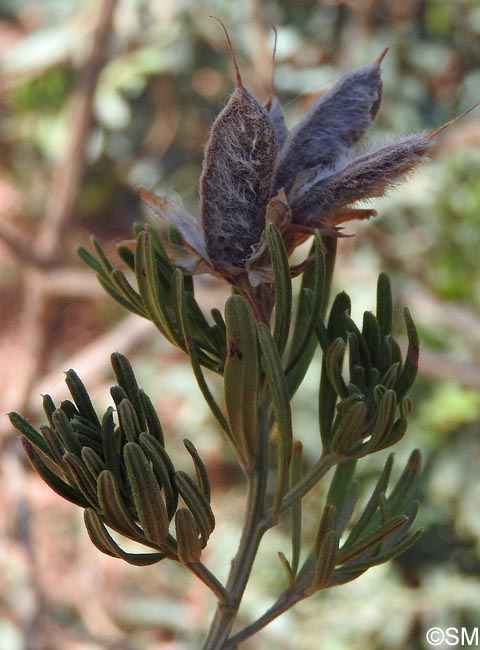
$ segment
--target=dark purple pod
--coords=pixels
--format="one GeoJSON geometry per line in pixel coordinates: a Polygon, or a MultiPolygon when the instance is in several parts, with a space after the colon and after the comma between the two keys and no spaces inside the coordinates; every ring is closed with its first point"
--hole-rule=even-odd
{"type": "Polygon", "coordinates": [[[382,85],[380,66],[383,55],[377,61],[345,75],[334,87],[315,102],[301,121],[291,132],[279,157],[275,173],[274,192],[283,187],[288,193],[299,173],[313,167],[331,168],[338,159],[347,154],[360,139],[373,122],[380,106],[382,85]]]}
{"type": "Polygon", "coordinates": [[[296,223],[305,224],[324,221],[328,216],[358,201],[380,196],[402,179],[428,157],[428,152],[431,145],[430,135],[418,134],[399,140],[379,149],[360,156],[327,175],[322,165],[312,169],[299,176],[289,197],[289,203],[292,213],[292,220],[296,223]]]}
{"type": "Polygon", "coordinates": [[[253,247],[259,242],[265,226],[265,208],[271,196],[272,182],[277,149],[275,132],[272,121],[267,111],[240,83],[213,124],[205,150],[202,174],[200,181],[201,216],[208,256],[214,265],[228,264],[244,268],[246,259],[251,255],[253,247]]]}

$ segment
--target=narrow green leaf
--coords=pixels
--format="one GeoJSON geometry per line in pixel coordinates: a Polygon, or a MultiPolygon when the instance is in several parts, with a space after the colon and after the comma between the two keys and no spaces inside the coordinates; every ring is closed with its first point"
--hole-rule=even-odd
{"type": "MultiPolygon", "coordinates": [[[[148,223],[144,231],[150,240],[152,247],[152,251],[155,257],[156,264],[159,271],[159,279],[162,283],[164,288],[167,289],[170,287],[170,282],[171,276],[174,272],[174,268],[170,262],[159,233],[150,225],[148,223]]],[[[143,233],[138,233],[137,236],[143,233]]]]}
{"type": "Polygon", "coordinates": [[[321,377],[319,391],[319,427],[322,444],[325,449],[329,449],[332,433],[332,426],[334,421],[336,405],[338,396],[328,377],[326,365],[325,355],[322,361],[321,377]]]}
{"type": "Polygon", "coordinates": [[[411,403],[406,397],[399,403],[400,417],[395,422],[389,434],[382,439],[378,445],[377,450],[380,450],[394,445],[402,439],[406,432],[408,425],[408,419],[411,409],[411,403]]]}
{"type": "MultiPolygon", "coordinates": [[[[225,347],[224,342],[216,333],[216,329],[214,330],[206,318],[203,312],[194,297],[193,293],[186,290],[185,295],[188,313],[190,314],[191,318],[193,332],[199,341],[202,348],[217,361],[223,360],[225,347]]],[[[188,276],[184,278],[187,280],[188,276]]]]}
{"type": "Polygon", "coordinates": [[[70,422],[77,435],[79,442],[83,440],[88,440],[90,445],[96,448],[101,446],[101,439],[100,426],[92,424],[90,421],[79,415],[75,415],[71,418],[70,422]]]}
{"type": "Polygon", "coordinates": [[[137,566],[148,566],[159,562],[168,556],[164,553],[150,553],[140,554],[128,553],[122,550],[109,534],[100,515],[91,508],[86,508],[84,515],[84,519],[87,532],[93,544],[103,553],[123,560],[130,564],[137,566]]]}
{"type": "Polygon", "coordinates": [[[149,434],[142,433],[139,438],[140,445],[151,462],[155,476],[164,493],[165,502],[169,519],[173,517],[177,507],[178,501],[178,494],[175,484],[175,468],[163,445],[156,438],[149,434]]]}
{"type": "Polygon", "coordinates": [[[81,247],[76,250],[81,260],[96,272],[98,280],[107,293],[120,304],[130,311],[139,315],[145,316],[145,311],[141,302],[138,301],[138,295],[128,284],[121,271],[115,270],[109,261],[102,248],[94,236],[91,236],[91,242],[97,257],[92,256],[87,250],[81,247]]]}
{"type": "Polygon", "coordinates": [[[396,386],[396,390],[399,400],[407,394],[415,379],[418,371],[419,355],[419,337],[415,325],[408,309],[404,309],[404,317],[407,329],[408,343],[408,347],[404,364],[402,369],[396,386]]]}
{"type": "Polygon", "coordinates": [[[370,440],[364,444],[363,454],[371,453],[382,448],[382,442],[387,440],[392,431],[395,421],[397,406],[397,398],[395,390],[386,390],[377,408],[377,412],[375,421],[370,433],[370,440]]]}
{"type": "Polygon", "coordinates": [[[402,360],[402,352],[400,347],[397,341],[391,336],[387,338],[390,349],[392,363],[399,363],[401,367],[403,363],[402,360]]]}
{"type": "Polygon", "coordinates": [[[50,488],[60,496],[74,504],[84,508],[90,506],[90,503],[77,488],[64,481],[56,474],[49,469],[42,459],[40,455],[28,439],[22,437],[21,442],[28,459],[33,468],[50,488]]]}
{"type": "Polygon", "coordinates": [[[202,492],[209,503],[211,499],[211,492],[209,479],[207,469],[194,444],[189,439],[184,439],[183,442],[193,461],[196,474],[197,482],[202,492]]]}
{"type": "Polygon", "coordinates": [[[362,556],[368,552],[377,549],[379,544],[386,540],[395,533],[408,525],[409,521],[408,517],[401,515],[392,519],[384,525],[371,533],[366,537],[360,540],[346,548],[342,547],[339,552],[338,557],[338,564],[346,564],[362,556]]]}
{"type": "Polygon", "coordinates": [[[332,532],[334,528],[337,510],[334,504],[327,501],[323,510],[321,518],[318,527],[313,548],[314,556],[318,557],[323,542],[328,533],[332,532]]]}
{"type": "Polygon", "coordinates": [[[202,546],[197,525],[195,519],[188,508],[180,508],[175,515],[175,521],[177,550],[179,559],[183,564],[187,564],[200,561],[202,546]]]}
{"type": "Polygon", "coordinates": [[[115,385],[110,388],[110,393],[114,401],[116,407],[119,408],[118,407],[123,400],[128,400],[128,397],[125,391],[122,387],[115,385]]]}
{"type": "Polygon", "coordinates": [[[342,455],[344,454],[348,455],[351,449],[360,439],[363,429],[367,412],[367,408],[365,402],[355,402],[344,413],[337,416],[332,434],[332,439],[330,445],[330,450],[338,453],[342,455]]]}
{"type": "MultiPolygon", "coordinates": [[[[339,402],[336,406],[336,409],[339,414],[345,413],[351,406],[353,404],[360,401],[364,401],[364,395],[357,392],[357,387],[353,385],[353,389],[355,392],[339,402]]],[[[350,390],[348,386],[346,388],[350,390]]]]}
{"type": "Polygon", "coordinates": [[[289,562],[284,553],[278,550],[277,554],[284,570],[286,574],[287,578],[288,587],[292,587],[295,582],[295,575],[289,562]]]}
{"type": "Polygon", "coordinates": [[[45,440],[37,430],[25,419],[16,412],[9,412],[8,416],[13,427],[27,440],[45,455],[55,461],[54,455],[49,448],[45,440]]]}
{"type": "Polygon", "coordinates": [[[100,428],[100,424],[99,420],[88,393],[82,381],[74,370],[70,369],[65,374],[65,382],[74,401],[80,415],[92,423],[95,427],[100,428]]]}
{"type": "Polygon", "coordinates": [[[69,475],[87,500],[94,508],[98,508],[98,503],[96,491],[96,480],[82,461],[74,454],[70,452],[66,452],[63,457],[63,466],[67,475],[69,475]]]}
{"type": "MultiPolygon", "coordinates": [[[[291,534],[292,556],[291,565],[289,564],[291,573],[294,577],[298,570],[300,560],[301,546],[302,518],[302,500],[298,499],[292,506],[291,511],[291,534]]],[[[290,466],[289,481],[289,488],[291,489],[299,482],[302,477],[303,463],[303,446],[301,442],[294,441],[292,451],[292,461],[290,466]]]]}
{"type": "Polygon", "coordinates": [[[141,297],[150,319],[164,336],[173,344],[184,350],[182,342],[171,319],[171,295],[161,286],[159,275],[160,271],[152,244],[151,236],[144,232],[139,234],[135,251],[135,262],[137,282],[141,297]]]}
{"type": "Polygon", "coordinates": [[[345,382],[342,375],[342,364],[346,346],[343,338],[338,337],[330,345],[325,356],[325,366],[327,375],[330,383],[337,394],[343,398],[347,397],[348,393],[345,382]]]}
{"type": "Polygon", "coordinates": [[[380,326],[374,314],[368,311],[365,311],[363,316],[362,335],[368,349],[373,366],[378,367],[379,360],[380,356],[381,334],[380,326]]]}
{"type": "Polygon", "coordinates": [[[289,393],[286,380],[277,347],[269,330],[265,324],[259,323],[257,327],[259,342],[273,407],[278,436],[277,447],[277,479],[274,499],[273,512],[278,514],[283,496],[288,486],[288,475],[292,454],[293,436],[289,393]]]}
{"type": "Polygon", "coordinates": [[[390,560],[402,554],[414,545],[423,534],[424,530],[418,530],[404,538],[392,548],[381,551],[373,557],[363,561],[353,562],[337,570],[331,582],[331,586],[335,586],[349,582],[356,578],[370,568],[377,566],[390,560]]]}
{"type": "Polygon", "coordinates": [[[381,378],[380,383],[384,386],[389,389],[394,388],[398,380],[400,368],[400,363],[397,362],[391,365],[381,378]]]}
{"type": "Polygon", "coordinates": [[[387,500],[390,511],[394,514],[401,512],[410,501],[418,486],[418,480],[421,468],[421,455],[418,450],[414,450],[410,456],[401,475],[392,491],[388,497],[387,500]]]}
{"type": "Polygon", "coordinates": [[[134,307],[138,314],[144,317],[148,317],[148,314],[146,310],[141,296],[131,285],[123,272],[119,269],[113,269],[110,275],[111,281],[113,286],[124,299],[134,307]]]}
{"type": "Polygon", "coordinates": [[[393,315],[393,301],[390,280],[388,276],[384,273],[380,273],[377,282],[377,296],[376,313],[379,326],[382,335],[390,335],[392,331],[393,315]]]}
{"type": "Polygon", "coordinates": [[[131,271],[134,271],[135,267],[135,257],[134,252],[131,247],[123,244],[119,244],[116,248],[117,253],[120,258],[128,266],[131,271]]]}
{"type": "Polygon", "coordinates": [[[191,350],[194,350],[195,357],[198,364],[216,372],[220,370],[222,364],[218,360],[216,350],[213,357],[207,351],[196,334],[198,334],[198,327],[196,321],[196,315],[198,311],[198,304],[193,314],[190,308],[192,302],[191,295],[186,286],[188,282],[189,276],[185,275],[180,268],[177,268],[172,275],[171,280],[172,310],[175,316],[175,320],[179,325],[179,337],[184,350],[191,356],[191,350]],[[188,341],[185,340],[184,331],[184,325],[186,325],[188,332],[188,341]]]}
{"type": "Polygon", "coordinates": [[[360,358],[359,365],[365,368],[368,376],[372,367],[372,361],[370,351],[364,337],[353,320],[349,315],[345,315],[347,331],[350,335],[349,340],[350,345],[351,334],[355,335],[358,346],[358,351],[360,358]]]}
{"type": "Polygon", "coordinates": [[[292,307],[292,285],[290,275],[290,270],[288,260],[288,256],[282,236],[274,223],[268,222],[265,229],[265,233],[274,275],[275,297],[275,314],[273,334],[273,338],[278,351],[279,356],[282,357],[288,338],[290,326],[292,307]]]}
{"type": "Polygon", "coordinates": [[[368,532],[370,526],[375,524],[374,517],[378,510],[380,495],[385,493],[387,489],[393,464],[393,454],[389,454],[386,463],[372,493],[360,517],[356,523],[352,528],[343,548],[347,548],[353,543],[358,540],[363,533],[367,530],[368,532]]]}
{"type": "Polygon", "coordinates": [[[40,427],[40,431],[48,446],[51,453],[51,457],[53,458],[56,465],[61,469],[63,462],[63,456],[65,452],[65,449],[60,438],[54,429],[48,426],[42,425],[40,427]]]}
{"type": "Polygon", "coordinates": [[[108,470],[104,470],[99,476],[97,482],[97,489],[98,501],[105,519],[109,526],[128,537],[134,539],[138,539],[142,537],[142,532],[135,523],[122,496],[118,485],[112,472],[108,470]]]}
{"type": "Polygon", "coordinates": [[[334,531],[330,531],[324,537],[320,546],[315,567],[314,575],[310,586],[307,592],[312,593],[328,587],[336,565],[338,551],[339,539],[338,534],[334,531]]]}
{"type": "Polygon", "coordinates": [[[327,327],[327,331],[331,341],[340,336],[346,341],[347,327],[346,317],[350,314],[351,308],[351,301],[349,296],[344,292],[340,292],[335,298],[330,311],[327,327]]]}
{"type": "Polygon", "coordinates": [[[132,405],[136,414],[141,431],[145,431],[146,423],[144,411],[144,405],[139,394],[139,387],[132,367],[127,357],[122,354],[116,352],[111,355],[111,364],[115,375],[119,385],[125,392],[128,399],[132,405]]]}
{"type": "Polygon", "coordinates": [[[293,394],[290,386],[291,382],[290,375],[300,361],[304,362],[311,357],[316,346],[314,341],[310,344],[314,335],[315,325],[321,318],[324,306],[326,289],[325,285],[326,277],[325,260],[322,248],[322,242],[320,234],[316,230],[312,248],[315,258],[315,263],[312,269],[313,285],[310,292],[311,300],[306,300],[306,292],[312,284],[312,280],[307,272],[303,274],[301,291],[298,302],[297,312],[290,350],[289,361],[286,373],[290,389],[290,394],[293,394]]]}
{"type": "Polygon", "coordinates": [[[124,447],[123,452],[129,485],[140,525],[148,539],[158,544],[162,544],[168,538],[169,520],[166,508],[159,485],[154,474],[152,467],[141,447],[133,442],[128,442],[124,447]]]}
{"type": "Polygon", "coordinates": [[[350,459],[340,463],[336,466],[334,474],[330,484],[326,499],[328,504],[335,506],[335,520],[332,526],[339,535],[343,534],[344,529],[347,524],[356,501],[357,493],[356,485],[353,481],[357,463],[356,459],[350,459]]]}
{"type": "Polygon", "coordinates": [[[55,410],[52,415],[52,421],[56,431],[62,439],[65,449],[71,452],[79,458],[81,455],[81,445],[75,432],[68,418],[63,409],[60,408],[55,410]]]}
{"type": "Polygon", "coordinates": [[[95,252],[96,253],[102,269],[103,274],[109,276],[113,268],[104,251],[96,237],[93,234],[90,238],[90,241],[95,252]]]}
{"type": "Polygon", "coordinates": [[[117,545],[109,534],[100,517],[95,510],[90,507],[85,510],[84,515],[84,520],[87,531],[91,541],[101,552],[112,557],[120,558],[122,556],[117,553],[117,545]]]}
{"type": "Polygon", "coordinates": [[[103,417],[101,428],[103,455],[106,468],[112,472],[117,481],[121,481],[120,457],[117,451],[115,441],[115,424],[113,418],[113,408],[109,407],[103,417]]]}
{"type": "Polygon", "coordinates": [[[128,311],[145,318],[145,310],[139,311],[133,303],[125,299],[123,295],[117,289],[113,284],[110,278],[105,279],[102,275],[96,275],[99,283],[108,295],[112,298],[121,306],[128,311]]]}
{"type": "Polygon", "coordinates": [[[234,444],[239,452],[244,464],[250,465],[256,453],[258,429],[258,396],[260,376],[260,365],[258,344],[254,321],[249,307],[244,298],[238,295],[233,295],[228,300],[225,307],[227,354],[224,369],[224,378],[225,404],[230,427],[231,437],[234,444]]]}
{"type": "Polygon", "coordinates": [[[96,481],[100,472],[106,469],[105,464],[102,458],[90,447],[82,447],[82,459],[92,476],[96,481]]]}
{"type": "Polygon", "coordinates": [[[107,274],[102,266],[99,262],[88,250],[83,247],[77,247],[77,255],[82,261],[99,275],[107,275],[107,274]]]}
{"type": "Polygon", "coordinates": [[[118,415],[120,427],[127,440],[135,443],[142,432],[137,415],[132,404],[128,399],[124,399],[118,406],[118,415]]]}
{"type": "Polygon", "coordinates": [[[157,439],[162,446],[164,446],[164,435],[160,420],[152,402],[148,395],[141,389],[139,391],[139,396],[143,406],[143,411],[145,415],[145,418],[148,431],[153,437],[157,439]]]}
{"type": "MultiPolygon", "coordinates": [[[[226,327],[224,319],[222,313],[217,309],[215,308],[211,310],[211,315],[216,327],[215,331],[220,345],[226,353],[226,327]]],[[[224,357],[225,353],[221,356],[224,357]]]]}
{"type": "Polygon", "coordinates": [[[202,541],[202,548],[206,546],[209,537],[215,526],[215,519],[209,503],[196,483],[185,472],[177,471],[175,475],[175,483],[179,493],[182,497],[193,516],[197,524],[202,541]]]}
{"type": "Polygon", "coordinates": [[[328,342],[328,347],[335,338],[342,337],[345,342],[347,338],[346,321],[346,315],[350,313],[351,307],[351,302],[348,294],[342,292],[337,295],[331,307],[326,331],[322,331],[317,322],[316,333],[324,354],[322,365],[319,393],[319,427],[322,443],[325,448],[329,448],[332,434],[332,426],[335,415],[335,408],[337,400],[337,394],[328,377],[326,365],[326,360],[327,340],[328,342]]]}
{"type": "Polygon", "coordinates": [[[189,355],[195,378],[205,400],[216,419],[231,441],[233,438],[227,421],[211,392],[204,377],[199,360],[197,350],[191,334],[190,325],[186,308],[184,292],[183,275],[178,268],[174,275],[174,279],[176,288],[176,300],[177,300],[182,331],[184,341],[182,343],[185,347],[189,355]]]}
{"type": "MultiPolygon", "coordinates": [[[[401,359],[393,363],[391,340],[392,337],[388,335],[384,335],[381,337],[380,348],[380,356],[378,366],[379,371],[381,375],[384,374],[386,375],[391,367],[401,367],[401,359]]],[[[392,386],[388,386],[389,388],[392,386]]]]}
{"type": "Polygon", "coordinates": [[[42,395],[42,400],[43,408],[50,426],[53,427],[53,425],[51,417],[53,413],[56,409],[56,405],[50,395],[42,395]]]}

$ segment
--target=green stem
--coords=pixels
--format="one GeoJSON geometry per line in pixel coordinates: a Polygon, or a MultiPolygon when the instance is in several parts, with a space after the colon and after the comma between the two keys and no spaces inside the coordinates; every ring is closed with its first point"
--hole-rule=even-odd
{"type": "Polygon", "coordinates": [[[299,482],[294,485],[284,496],[282,502],[280,512],[286,511],[299,499],[309,492],[331,468],[344,459],[339,455],[333,452],[328,452],[320,457],[316,464],[312,466],[299,482]]]}
{"type": "Polygon", "coordinates": [[[226,605],[229,601],[230,597],[228,592],[226,589],[216,577],[202,562],[197,562],[188,565],[188,567],[216,596],[220,606],[226,605]]]}
{"type": "Polygon", "coordinates": [[[269,406],[265,403],[259,409],[259,444],[254,465],[251,471],[247,476],[247,493],[246,516],[237,553],[233,561],[231,570],[227,581],[226,590],[228,594],[228,601],[220,601],[210,627],[209,633],[202,650],[222,650],[225,646],[238,612],[243,595],[249,579],[259,546],[264,534],[274,523],[272,519],[268,514],[265,501],[267,486],[268,467],[269,425],[269,406]]]}
{"type": "Polygon", "coordinates": [[[225,645],[223,646],[223,650],[236,650],[239,644],[251,637],[265,627],[276,618],[292,607],[298,602],[306,597],[306,593],[289,590],[285,590],[277,600],[264,614],[251,624],[247,626],[229,638],[225,645]]]}

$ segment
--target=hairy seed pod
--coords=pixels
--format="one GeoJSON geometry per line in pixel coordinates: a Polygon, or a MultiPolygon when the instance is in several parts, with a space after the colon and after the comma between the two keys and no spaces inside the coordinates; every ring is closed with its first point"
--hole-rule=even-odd
{"type": "Polygon", "coordinates": [[[323,168],[311,170],[302,175],[301,182],[297,182],[289,198],[293,221],[297,223],[307,223],[311,221],[321,221],[333,213],[356,201],[382,196],[390,187],[399,181],[427,158],[431,143],[428,135],[416,134],[390,144],[375,151],[367,153],[355,159],[341,169],[325,177],[323,168]]]}
{"type": "Polygon", "coordinates": [[[308,168],[317,167],[330,168],[357,143],[372,123],[380,106],[382,85],[380,66],[384,53],[377,61],[345,75],[334,87],[315,102],[302,120],[291,133],[279,157],[275,174],[274,188],[275,192],[282,188],[288,193],[298,174],[308,168]]]}
{"type": "Polygon", "coordinates": [[[213,124],[205,150],[202,174],[200,181],[200,209],[208,256],[214,265],[228,264],[244,268],[246,259],[251,255],[252,249],[259,241],[265,225],[265,209],[271,194],[272,179],[277,147],[274,128],[267,110],[244,88],[232,49],[232,54],[237,75],[237,87],[230,99],[213,124]]]}

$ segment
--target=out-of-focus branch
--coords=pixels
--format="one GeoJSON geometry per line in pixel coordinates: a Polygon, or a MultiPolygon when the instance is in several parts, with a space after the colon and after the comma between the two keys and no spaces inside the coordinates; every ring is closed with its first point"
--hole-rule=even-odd
{"type": "Polygon", "coordinates": [[[0,220],[0,239],[10,250],[16,258],[26,264],[40,267],[45,265],[46,260],[45,260],[33,249],[30,241],[26,239],[24,235],[19,232],[15,228],[0,220]]]}
{"type": "MultiPolygon", "coordinates": [[[[32,258],[34,262],[47,260],[58,262],[61,256],[64,231],[72,217],[86,165],[85,145],[92,119],[92,103],[100,72],[106,60],[110,33],[117,0],[102,0],[93,34],[92,48],[79,75],[70,103],[69,135],[64,151],[53,172],[49,194],[49,202],[33,248],[32,258]]],[[[43,268],[23,264],[23,306],[20,321],[22,343],[15,359],[14,375],[9,383],[9,390],[4,397],[7,403],[16,410],[22,410],[27,407],[29,394],[38,377],[45,351],[46,307],[50,292],[43,268]]],[[[25,254],[25,245],[17,244],[17,253],[21,260],[25,254]]]]}
{"type": "Polygon", "coordinates": [[[107,59],[107,47],[117,0],[103,0],[100,6],[97,23],[94,31],[91,51],[86,61],[70,100],[70,137],[66,144],[65,150],[54,171],[51,186],[50,199],[38,241],[38,251],[45,255],[54,256],[58,254],[61,244],[63,231],[72,214],[86,164],[85,145],[91,122],[93,98],[100,73],[107,59]]]}

